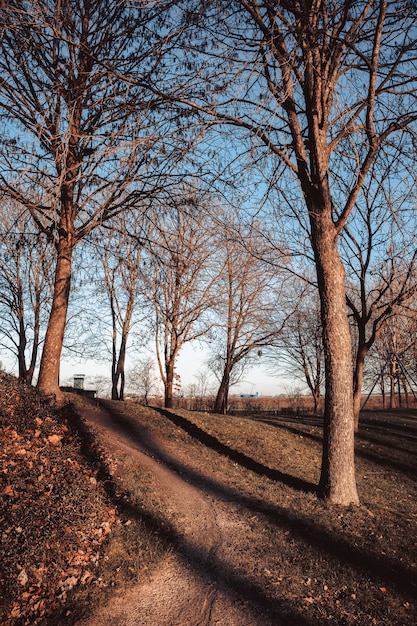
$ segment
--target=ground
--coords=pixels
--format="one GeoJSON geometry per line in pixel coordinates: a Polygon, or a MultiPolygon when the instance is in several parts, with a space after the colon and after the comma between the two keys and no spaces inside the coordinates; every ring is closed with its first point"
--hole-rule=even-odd
{"type": "Polygon", "coordinates": [[[319,473],[320,422],[318,418],[265,418],[263,425],[264,439],[259,442],[259,421],[170,411],[156,411],[112,403],[101,403],[100,407],[82,411],[116,461],[121,482],[134,463],[139,474],[152,476],[152,492],[159,496],[148,504],[156,516],[161,516],[170,536],[172,550],[148,581],[116,596],[89,620],[80,622],[79,626],[135,625],[188,626],[201,625],[246,626],[334,624],[414,624],[416,619],[416,551],[415,452],[416,420],[403,413],[384,417],[383,422],[372,413],[362,420],[362,437],[358,439],[359,469],[363,506],[346,509],[329,507],[318,500],[314,492],[319,473]],[[387,498],[368,493],[385,487],[384,476],[391,491],[387,498]],[[299,452],[303,454],[304,476],[299,476],[299,452]],[[379,476],[378,454],[384,458],[384,468],[379,476]],[[401,527],[410,533],[401,545],[401,527]],[[388,442],[390,447],[389,459],[385,449],[388,442]]]}
{"type": "Polygon", "coordinates": [[[124,420],[114,404],[102,403],[100,409],[83,410],[83,415],[98,434],[106,449],[110,450],[113,457],[120,459],[117,466],[123,483],[123,459],[127,453],[129,468],[133,462],[141,471],[152,474],[155,489],[163,500],[164,515],[169,521],[173,542],[176,548],[164,561],[147,584],[139,586],[115,598],[89,620],[81,622],[84,626],[133,626],[138,624],[168,626],[215,624],[227,626],[241,626],[277,624],[276,619],[271,621],[260,597],[256,599],[243,579],[232,580],[235,566],[241,566],[242,556],[247,552],[248,530],[236,510],[235,496],[229,492],[227,480],[214,486],[207,481],[172,442],[153,432],[151,428],[137,422],[134,428],[124,420]]]}
{"type": "Polygon", "coordinates": [[[357,475],[361,506],[333,507],[318,499],[315,492],[320,472],[321,420],[317,416],[263,415],[256,418],[213,415],[176,410],[170,411],[111,401],[90,402],[74,397],[63,409],[53,410],[29,391],[2,380],[2,389],[8,388],[0,402],[5,486],[2,515],[2,593],[5,604],[2,623],[12,626],[64,624],[82,626],[198,626],[282,626],[344,625],[413,626],[417,621],[417,508],[416,469],[417,411],[364,412],[357,441],[357,475]],[[57,524],[51,536],[51,519],[57,524]],[[36,489],[36,502],[30,499],[36,489]]]}

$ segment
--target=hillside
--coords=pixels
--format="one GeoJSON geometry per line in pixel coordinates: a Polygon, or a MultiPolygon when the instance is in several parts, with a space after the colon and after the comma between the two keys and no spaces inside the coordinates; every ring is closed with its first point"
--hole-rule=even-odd
{"type": "Polygon", "coordinates": [[[34,390],[19,386],[14,379],[3,375],[0,381],[1,399],[3,507],[1,512],[2,548],[1,596],[6,600],[0,620],[9,626],[55,624],[86,626],[201,624],[224,626],[312,626],[317,624],[399,626],[413,626],[417,621],[417,510],[416,467],[417,413],[410,411],[364,413],[357,441],[357,477],[362,506],[345,508],[326,506],[314,494],[320,470],[321,420],[315,416],[228,417],[182,411],[157,410],[132,404],[110,402],[88,403],[78,397],[61,410],[55,410],[39,398],[34,390]]]}
{"type": "MultiPolygon", "coordinates": [[[[115,576],[111,572],[111,559],[106,555],[110,536],[120,535],[123,521],[117,509],[116,498],[123,499],[123,494],[116,493],[104,455],[69,404],[60,410],[38,395],[34,389],[20,384],[12,377],[0,372],[0,451],[1,493],[0,526],[1,538],[0,571],[0,623],[4,626],[72,623],[84,604],[90,605],[96,601],[102,601],[105,590],[115,584],[115,576]],[[104,558],[109,569],[104,572],[104,558]]],[[[132,547],[136,548],[133,536],[132,547]]]]}

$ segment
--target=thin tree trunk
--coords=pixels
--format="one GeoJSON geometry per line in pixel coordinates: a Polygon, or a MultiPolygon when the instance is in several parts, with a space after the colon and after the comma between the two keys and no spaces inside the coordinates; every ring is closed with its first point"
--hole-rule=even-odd
{"type": "Polygon", "coordinates": [[[40,391],[47,394],[54,394],[58,400],[63,396],[59,388],[60,363],[68,308],[71,280],[73,250],[73,246],[67,237],[61,237],[58,244],[54,286],[50,316],[43,349],[37,386],[40,391]]]}
{"type": "Polygon", "coordinates": [[[25,354],[27,342],[24,321],[23,312],[19,319],[19,333],[18,356],[18,379],[28,384],[28,372],[26,364],[26,356],[25,354]]]}
{"type": "Polygon", "coordinates": [[[224,373],[218,389],[214,405],[214,412],[218,414],[226,414],[227,410],[228,386],[228,382],[226,374],[224,373]]]}
{"type": "Polygon", "coordinates": [[[123,336],[121,339],[121,343],[118,357],[112,371],[112,400],[118,400],[123,401],[124,397],[125,368],[127,337],[123,336]],[[118,386],[120,381],[120,387],[118,386]]]}
{"type": "Polygon", "coordinates": [[[354,448],[353,387],[351,365],[351,340],[348,320],[346,312],[345,285],[345,271],[338,252],[336,235],[331,218],[331,211],[321,215],[319,210],[312,215],[312,234],[321,304],[321,310],[326,376],[323,453],[320,483],[319,487],[321,496],[333,503],[344,505],[359,502],[355,477],[354,448]]]}
{"type": "Polygon", "coordinates": [[[312,393],[314,405],[313,411],[314,409],[314,414],[316,415],[318,414],[320,399],[321,394],[320,393],[320,389],[314,389],[314,391],[312,393]]]}
{"type": "Polygon", "coordinates": [[[395,397],[395,367],[396,363],[394,359],[392,358],[391,357],[390,364],[390,370],[389,374],[390,382],[390,404],[389,408],[392,409],[396,408],[395,397]]]}
{"type": "Polygon", "coordinates": [[[34,329],[33,344],[30,363],[26,376],[27,382],[30,386],[32,383],[37,361],[39,345],[40,325],[40,306],[38,301],[36,305],[38,309],[35,315],[34,329]]]}
{"type": "Polygon", "coordinates": [[[174,373],[174,365],[171,361],[166,364],[165,394],[165,400],[164,404],[165,408],[173,408],[173,395],[174,373]]]}
{"type": "Polygon", "coordinates": [[[355,366],[353,378],[353,401],[354,423],[355,432],[358,432],[362,393],[364,366],[367,350],[363,347],[359,347],[357,353],[355,366]]]}

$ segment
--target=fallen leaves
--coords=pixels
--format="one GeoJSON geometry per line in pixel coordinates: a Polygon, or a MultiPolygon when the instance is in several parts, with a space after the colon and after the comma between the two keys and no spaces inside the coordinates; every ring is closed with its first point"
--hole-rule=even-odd
{"type": "Polygon", "coordinates": [[[48,440],[51,444],[56,446],[60,445],[60,444],[63,437],[64,436],[55,434],[53,435],[48,436],[48,440]]]}
{"type": "Polygon", "coordinates": [[[12,626],[18,622],[34,625],[45,623],[46,616],[67,602],[69,592],[77,586],[99,584],[94,575],[94,569],[100,558],[100,546],[111,531],[118,512],[107,501],[102,485],[97,479],[97,470],[89,466],[80,449],[80,442],[59,413],[55,414],[53,408],[42,399],[34,389],[20,384],[10,376],[0,373],[0,476],[3,482],[0,488],[2,497],[0,516],[1,528],[0,583],[5,601],[0,609],[0,623],[4,626],[12,626]]]}

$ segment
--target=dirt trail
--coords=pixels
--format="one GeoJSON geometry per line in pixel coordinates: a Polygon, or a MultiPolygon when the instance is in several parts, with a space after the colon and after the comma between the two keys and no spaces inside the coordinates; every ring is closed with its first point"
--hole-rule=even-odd
{"type": "Polygon", "coordinates": [[[247,589],[239,591],[236,586],[227,584],[227,572],[233,571],[233,557],[237,545],[241,541],[240,551],[244,550],[245,527],[235,513],[235,503],[223,499],[205,491],[202,485],[190,483],[171,466],[183,467],[186,459],[175,458],[175,449],[166,442],[145,430],[129,432],[107,404],[99,409],[83,410],[84,417],[94,427],[106,449],[112,454],[129,454],[137,465],[152,474],[175,532],[179,539],[178,546],[153,574],[149,582],[136,586],[122,596],[116,596],[87,621],[83,621],[78,626],[258,626],[277,625],[277,621],[270,619],[256,601],[248,599],[247,589]],[[169,457],[170,463],[164,462],[169,457]]]}

